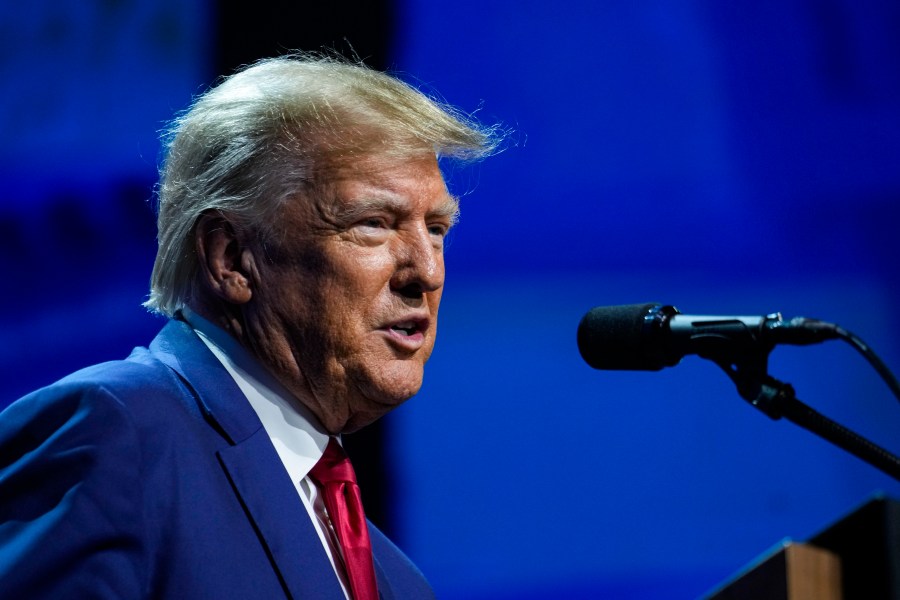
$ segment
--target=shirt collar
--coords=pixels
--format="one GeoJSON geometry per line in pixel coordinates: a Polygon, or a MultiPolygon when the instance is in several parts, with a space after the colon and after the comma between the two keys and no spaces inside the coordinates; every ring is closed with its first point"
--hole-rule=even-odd
{"type": "Polygon", "coordinates": [[[181,311],[184,319],[227,370],[246,397],[266,430],[277,452],[295,485],[305,477],[322,456],[330,436],[319,424],[315,416],[303,406],[230,334],[185,306],[181,311]]]}

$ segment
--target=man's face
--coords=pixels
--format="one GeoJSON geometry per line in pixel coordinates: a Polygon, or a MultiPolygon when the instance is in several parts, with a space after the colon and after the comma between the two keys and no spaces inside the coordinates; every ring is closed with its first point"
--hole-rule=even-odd
{"type": "Polygon", "coordinates": [[[245,321],[252,350],[331,433],[355,430],[368,424],[414,395],[421,387],[424,364],[431,354],[435,339],[438,311],[444,280],[443,242],[456,214],[457,204],[447,191],[434,156],[399,163],[369,157],[331,172],[314,197],[297,197],[288,204],[277,227],[276,241],[256,253],[257,278],[253,299],[245,307],[245,321]]]}

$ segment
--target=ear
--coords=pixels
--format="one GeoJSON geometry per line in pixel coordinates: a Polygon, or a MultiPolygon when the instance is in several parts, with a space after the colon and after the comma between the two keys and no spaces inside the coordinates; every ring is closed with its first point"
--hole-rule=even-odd
{"type": "Polygon", "coordinates": [[[245,246],[239,237],[234,226],[223,213],[215,211],[203,214],[198,220],[195,230],[195,249],[198,257],[200,278],[212,294],[230,304],[246,304],[252,297],[251,272],[254,264],[251,250],[245,246]]]}

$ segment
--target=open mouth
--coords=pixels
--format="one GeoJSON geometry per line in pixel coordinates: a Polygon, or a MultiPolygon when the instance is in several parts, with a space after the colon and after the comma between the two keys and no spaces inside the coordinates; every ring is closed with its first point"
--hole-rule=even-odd
{"type": "Polygon", "coordinates": [[[391,326],[390,329],[404,336],[412,336],[418,333],[422,330],[420,324],[410,321],[408,322],[402,322],[391,326]]]}

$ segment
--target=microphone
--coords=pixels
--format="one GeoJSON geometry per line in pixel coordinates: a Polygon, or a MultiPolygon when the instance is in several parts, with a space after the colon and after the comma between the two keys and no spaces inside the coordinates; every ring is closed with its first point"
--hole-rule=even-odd
{"type": "Polygon", "coordinates": [[[577,334],[578,347],[584,360],[594,369],[658,371],[665,367],[677,365],[685,355],[693,354],[719,362],[735,363],[747,357],[767,354],[778,344],[808,345],[839,337],[836,325],[817,320],[800,317],[785,321],[779,313],[762,316],[717,316],[681,314],[675,307],[654,303],[594,307],[581,319],[577,334]]]}

